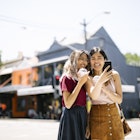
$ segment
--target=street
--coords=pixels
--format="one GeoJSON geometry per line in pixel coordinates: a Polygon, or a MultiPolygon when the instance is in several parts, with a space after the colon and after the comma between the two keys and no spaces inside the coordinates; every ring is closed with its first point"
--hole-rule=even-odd
{"type": "Polygon", "coordinates": [[[59,122],[54,121],[50,120],[44,120],[38,119],[40,120],[28,119],[0,119],[0,139],[3,140],[56,140],[57,138],[57,134],[59,122]]]}
{"type": "MultiPolygon", "coordinates": [[[[40,140],[57,140],[57,136],[59,124],[59,121],[38,119],[0,119],[0,139],[3,140],[40,140]]],[[[140,131],[140,120],[138,119],[130,119],[132,120],[128,120],[128,122],[132,129],[132,133],[130,135],[126,136],[126,139],[124,140],[140,140],[139,129],[140,131]]]]}

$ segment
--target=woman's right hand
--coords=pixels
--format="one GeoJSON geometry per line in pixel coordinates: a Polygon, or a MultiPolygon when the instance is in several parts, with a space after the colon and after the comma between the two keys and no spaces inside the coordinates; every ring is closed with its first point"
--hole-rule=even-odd
{"type": "Polygon", "coordinates": [[[79,75],[78,73],[78,81],[81,83],[79,84],[83,84],[82,85],[86,83],[87,80],[89,75],[89,71],[83,75],[79,75]]]}

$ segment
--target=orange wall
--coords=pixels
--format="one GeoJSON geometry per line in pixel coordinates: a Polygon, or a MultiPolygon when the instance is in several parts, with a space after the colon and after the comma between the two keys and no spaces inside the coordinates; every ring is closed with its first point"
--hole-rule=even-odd
{"type": "MultiPolygon", "coordinates": [[[[33,81],[37,81],[38,79],[38,73],[37,68],[26,68],[28,69],[17,70],[12,73],[12,85],[26,85],[24,86],[28,85],[31,86],[33,85],[33,81]]],[[[18,97],[16,93],[12,99],[12,113],[13,117],[26,117],[27,115],[28,103],[27,105],[27,109],[24,111],[17,111],[17,101],[18,97]]],[[[37,109],[36,108],[36,103],[33,108],[37,109]]]]}
{"type": "Polygon", "coordinates": [[[32,69],[33,68],[26,68],[28,69],[17,70],[13,72],[12,77],[12,85],[32,85],[32,81],[37,80],[38,80],[38,77],[36,68],[32,69]]]}

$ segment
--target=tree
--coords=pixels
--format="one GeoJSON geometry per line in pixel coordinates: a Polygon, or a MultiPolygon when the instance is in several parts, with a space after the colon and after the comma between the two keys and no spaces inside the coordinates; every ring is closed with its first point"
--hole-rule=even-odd
{"type": "Polygon", "coordinates": [[[139,66],[140,66],[140,56],[138,56],[135,52],[134,54],[130,53],[127,53],[124,55],[126,59],[126,63],[130,65],[139,66]]]}

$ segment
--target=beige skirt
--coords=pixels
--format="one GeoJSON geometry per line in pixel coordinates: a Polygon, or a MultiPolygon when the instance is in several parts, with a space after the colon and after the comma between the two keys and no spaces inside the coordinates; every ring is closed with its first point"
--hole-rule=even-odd
{"type": "Polygon", "coordinates": [[[92,105],[90,113],[90,124],[91,136],[91,140],[124,140],[124,136],[123,127],[121,121],[120,115],[119,114],[118,109],[115,103],[114,104],[110,104],[96,105],[92,105]]]}

